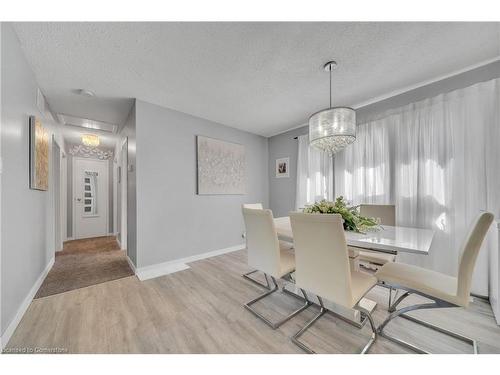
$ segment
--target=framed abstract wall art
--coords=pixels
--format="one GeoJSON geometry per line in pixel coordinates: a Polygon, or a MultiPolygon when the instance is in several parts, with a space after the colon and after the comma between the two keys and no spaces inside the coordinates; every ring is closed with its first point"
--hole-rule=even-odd
{"type": "Polygon", "coordinates": [[[46,191],[48,190],[49,178],[49,135],[47,129],[43,127],[42,123],[39,118],[30,115],[29,122],[29,149],[30,189],[46,191]]]}
{"type": "Polygon", "coordinates": [[[246,172],[245,149],[244,145],[224,141],[203,136],[197,136],[197,172],[198,182],[197,191],[199,195],[234,194],[245,194],[246,190],[246,172]]]}

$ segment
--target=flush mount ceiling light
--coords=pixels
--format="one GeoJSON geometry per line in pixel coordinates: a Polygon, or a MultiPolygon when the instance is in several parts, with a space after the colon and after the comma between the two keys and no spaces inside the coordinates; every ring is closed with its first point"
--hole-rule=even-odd
{"type": "Polygon", "coordinates": [[[90,97],[94,97],[95,95],[96,94],[92,91],[88,89],[79,89],[75,90],[75,92],[80,95],[90,97]]]}
{"type": "Polygon", "coordinates": [[[309,119],[309,135],[310,145],[323,151],[333,154],[341,150],[351,143],[355,142],[356,136],[356,119],[355,112],[352,108],[346,107],[332,107],[332,72],[337,66],[336,61],[329,61],[324,66],[325,71],[329,72],[330,80],[330,95],[329,108],[325,109],[313,114],[309,119]]]}
{"type": "Polygon", "coordinates": [[[91,134],[83,134],[81,138],[82,143],[87,146],[91,147],[95,147],[99,146],[100,142],[99,138],[97,135],[91,134]]]}

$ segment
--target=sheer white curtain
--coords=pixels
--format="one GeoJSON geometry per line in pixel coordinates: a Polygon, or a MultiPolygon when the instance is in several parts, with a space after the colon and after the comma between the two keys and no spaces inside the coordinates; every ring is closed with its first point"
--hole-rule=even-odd
{"type": "Polygon", "coordinates": [[[393,188],[391,184],[391,162],[393,153],[390,133],[392,129],[392,122],[379,120],[362,126],[357,126],[356,142],[335,156],[335,192],[336,196],[342,195],[351,205],[358,205],[362,203],[383,204],[390,204],[393,200],[393,188]]]}
{"type": "Polygon", "coordinates": [[[309,139],[308,135],[298,136],[298,151],[297,174],[296,199],[296,209],[302,208],[306,205],[324,199],[333,199],[333,160],[331,156],[327,154],[309,146],[309,139]]]}
{"type": "MultiPolygon", "coordinates": [[[[343,195],[354,204],[365,203],[392,203],[396,205],[398,225],[435,229],[436,233],[429,256],[401,255],[398,260],[423,266],[450,274],[456,275],[461,243],[473,219],[482,210],[492,211],[498,218],[500,211],[500,119],[500,78],[445,94],[381,114],[374,119],[357,127],[357,141],[335,156],[335,195],[343,195]]],[[[473,292],[488,296],[488,255],[497,254],[498,246],[493,226],[490,235],[478,258],[473,281],[473,292]]]]}

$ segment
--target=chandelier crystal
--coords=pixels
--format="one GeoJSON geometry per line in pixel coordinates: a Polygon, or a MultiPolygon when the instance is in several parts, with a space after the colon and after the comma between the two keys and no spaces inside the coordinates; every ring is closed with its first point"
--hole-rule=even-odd
{"type": "Polygon", "coordinates": [[[309,137],[310,145],[323,151],[333,154],[343,149],[348,145],[354,142],[356,138],[356,117],[355,112],[352,108],[346,107],[332,107],[331,102],[331,72],[337,65],[335,61],[330,61],[324,65],[325,70],[330,73],[330,107],[312,115],[309,120],[309,137]]]}

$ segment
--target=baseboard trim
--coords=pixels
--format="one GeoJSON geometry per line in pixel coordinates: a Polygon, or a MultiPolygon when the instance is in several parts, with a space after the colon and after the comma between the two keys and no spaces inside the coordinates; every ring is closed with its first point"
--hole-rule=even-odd
{"type": "Polygon", "coordinates": [[[138,268],[135,275],[139,278],[139,280],[143,281],[174,273],[185,270],[191,268],[186,264],[181,262],[175,261],[167,262],[150,266],[138,268]]]}
{"type": "Polygon", "coordinates": [[[23,301],[13,319],[8,326],[4,333],[0,339],[2,351],[4,349],[18,325],[23,317],[35,296],[38,290],[42,284],[45,278],[54,264],[55,258],[53,257],[50,261],[33,286],[23,301]]]}
{"type": "MultiPolygon", "coordinates": [[[[126,258],[129,265],[133,271],[135,275],[137,272],[136,273],[136,268],[135,266],[127,254],[126,257],[126,258]]],[[[123,251],[125,251],[124,249],[123,251]]]]}
{"type": "Polygon", "coordinates": [[[185,270],[190,268],[188,263],[221,255],[232,252],[242,250],[245,248],[245,244],[242,244],[220,249],[175,260],[139,268],[135,270],[137,277],[142,281],[166,275],[185,270]]]}

